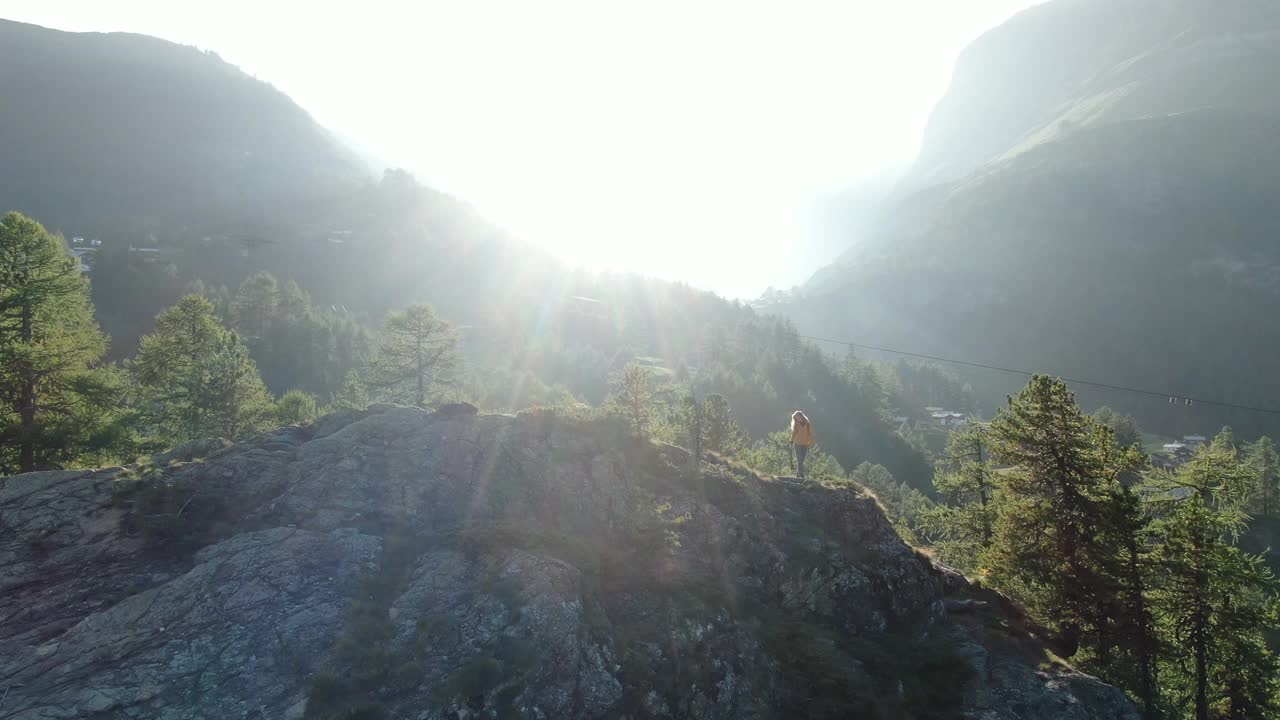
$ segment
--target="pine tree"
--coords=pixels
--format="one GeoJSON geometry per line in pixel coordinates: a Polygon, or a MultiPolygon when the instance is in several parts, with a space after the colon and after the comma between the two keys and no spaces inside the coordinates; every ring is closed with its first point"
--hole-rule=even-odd
{"type": "Polygon", "coordinates": [[[940,555],[947,561],[969,572],[978,570],[979,558],[991,545],[994,536],[997,504],[995,476],[990,463],[991,455],[987,427],[972,423],[952,433],[943,459],[934,478],[934,485],[947,503],[933,507],[923,520],[924,527],[936,540],[940,555]]]}
{"type": "Polygon", "coordinates": [[[629,362],[622,370],[611,379],[612,392],[606,400],[606,408],[612,414],[623,418],[630,430],[638,437],[648,437],[652,425],[655,411],[652,383],[652,370],[647,366],[629,362]]]}
{"type": "Polygon", "coordinates": [[[1136,442],[1122,442],[1110,427],[1099,424],[1094,427],[1093,443],[1103,465],[1112,475],[1106,478],[1110,496],[1107,506],[1107,521],[1098,528],[1099,539],[1117,550],[1119,556],[1118,575],[1115,579],[1119,598],[1119,613],[1115,619],[1116,655],[1113,666],[1101,668],[1112,681],[1134,692],[1140,698],[1146,720],[1156,720],[1163,716],[1163,700],[1159,684],[1160,643],[1155,627],[1149,594],[1153,564],[1150,557],[1150,517],[1133,487],[1140,478],[1139,473],[1148,468],[1148,459],[1136,442]]]}
{"type": "Polygon", "coordinates": [[[1265,644],[1264,631],[1280,629],[1276,613],[1276,582],[1259,557],[1245,555],[1233,543],[1245,528],[1246,518],[1241,509],[1254,473],[1240,462],[1231,443],[1216,441],[1173,474],[1154,475],[1149,484],[1164,493],[1165,515],[1155,524],[1158,543],[1154,556],[1160,582],[1153,593],[1155,610],[1172,655],[1163,674],[1178,707],[1188,707],[1196,720],[1213,718],[1268,719],[1280,710],[1277,697],[1280,666],[1265,644]]]}
{"type": "Polygon", "coordinates": [[[364,410],[369,406],[367,387],[356,370],[352,369],[346,373],[341,389],[333,399],[333,407],[339,409],[364,410]]]}
{"type": "Polygon", "coordinates": [[[1280,462],[1274,442],[1268,437],[1264,436],[1254,443],[1248,446],[1246,452],[1247,461],[1255,476],[1255,484],[1252,507],[1257,514],[1263,517],[1270,517],[1275,513],[1277,501],[1280,497],[1280,462]]]}
{"type": "Polygon", "coordinates": [[[287,323],[297,323],[305,317],[311,307],[310,296],[293,280],[288,280],[280,287],[277,297],[277,305],[276,312],[279,318],[287,323]]]}
{"type": "Polygon", "coordinates": [[[279,297],[279,290],[276,278],[268,272],[260,271],[243,281],[235,296],[232,307],[234,328],[247,338],[254,339],[265,337],[276,314],[279,297]]]}
{"type": "Polygon", "coordinates": [[[263,430],[272,423],[274,408],[271,397],[261,379],[248,350],[233,333],[227,332],[219,339],[212,353],[201,358],[196,367],[198,381],[192,403],[198,408],[203,421],[199,429],[199,435],[213,435],[235,439],[263,430]]]}
{"type": "Polygon", "coordinates": [[[685,422],[685,434],[688,439],[691,458],[691,475],[697,476],[702,461],[706,431],[704,420],[704,403],[693,390],[683,395],[681,402],[684,407],[683,415],[685,422]]]}
{"type": "Polygon", "coordinates": [[[0,474],[58,467],[74,461],[78,455],[96,448],[108,436],[120,388],[112,371],[97,366],[106,349],[107,341],[94,320],[87,284],[61,242],[35,221],[13,211],[0,220],[0,403],[0,474]]]}
{"type": "Polygon", "coordinates": [[[1220,450],[1228,451],[1234,455],[1238,455],[1240,449],[1236,441],[1233,429],[1229,426],[1224,426],[1210,443],[1220,450]]]}
{"type": "Polygon", "coordinates": [[[1088,656],[1102,668],[1111,668],[1117,645],[1116,619],[1123,616],[1124,560],[1114,544],[1114,533],[1107,531],[1114,519],[1114,501],[1118,474],[1131,468],[1110,466],[1114,459],[1097,449],[1099,425],[1082,415],[1064,381],[1037,375],[991,422],[992,449],[997,460],[1015,467],[1000,476],[1001,501],[992,544],[985,557],[995,583],[1021,597],[1040,620],[1056,628],[1069,655],[1076,646],[1088,649],[1088,656]]]}
{"type": "Polygon", "coordinates": [[[1118,413],[1105,406],[1093,413],[1093,417],[1100,423],[1108,427],[1114,432],[1117,444],[1124,448],[1132,445],[1141,443],[1142,436],[1135,419],[1131,416],[1118,413]]]}
{"type": "Polygon", "coordinates": [[[138,355],[127,365],[130,375],[140,391],[140,406],[151,435],[166,442],[179,442],[215,434],[235,438],[263,427],[268,418],[271,400],[258,376],[256,366],[237,337],[217,322],[213,305],[203,296],[189,295],[157,317],[155,332],[142,338],[138,355]]]}
{"type": "Polygon", "coordinates": [[[155,333],[142,337],[138,353],[127,365],[132,380],[140,388],[142,412],[152,426],[149,434],[174,442],[197,437],[202,423],[201,410],[194,400],[200,378],[197,369],[202,359],[212,353],[225,330],[217,321],[212,303],[204,296],[190,295],[157,316],[155,333]]]}
{"type": "Polygon", "coordinates": [[[871,363],[862,361],[851,348],[846,354],[841,372],[842,377],[863,396],[864,400],[874,407],[880,407],[884,405],[887,394],[877,370],[871,363]]]}
{"type": "Polygon", "coordinates": [[[733,418],[729,401],[721,394],[713,393],[707,395],[704,401],[704,419],[705,435],[703,444],[705,449],[726,456],[733,457],[742,454],[748,446],[749,440],[746,433],[733,418]]]}
{"type": "MultiPolygon", "coordinates": [[[[652,433],[656,439],[699,451],[710,451],[726,457],[738,457],[749,448],[749,439],[744,430],[734,421],[728,400],[722,395],[714,393],[699,398],[695,391],[686,388],[676,392],[674,400],[661,408],[661,421],[655,423],[652,433]]],[[[654,395],[664,395],[660,390],[654,395]]],[[[655,416],[659,412],[655,406],[655,416]]]]}
{"type": "Polygon", "coordinates": [[[441,387],[453,384],[460,361],[457,351],[457,335],[451,324],[435,315],[431,307],[424,305],[413,305],[400,312],[392,313],[384,323],[380,342],[370,365],[373,386],[377,388],[389,399],[423,406],[441,387]]]}

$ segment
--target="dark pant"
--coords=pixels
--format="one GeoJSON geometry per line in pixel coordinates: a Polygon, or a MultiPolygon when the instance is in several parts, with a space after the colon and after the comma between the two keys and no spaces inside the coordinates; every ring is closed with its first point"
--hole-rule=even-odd
{"type": "Polygon", "coordinates": [[[805,471],[804,464],[810,447],[803,445],[795,445],[794,447],[797,470],[797,476],[801,478],[805,478],[805,471]]]}

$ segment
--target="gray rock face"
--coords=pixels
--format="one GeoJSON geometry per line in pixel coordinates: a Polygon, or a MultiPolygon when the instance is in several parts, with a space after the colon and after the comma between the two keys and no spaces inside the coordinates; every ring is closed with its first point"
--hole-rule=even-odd
{"type": "Polygon", "coordinates": [[[884,717],[1053,718],[1137,718],[1120,691],[1051,662],[1036,663],[1034,640],[1008,636],[998,604],[969,600],[967,583],[904,546],[871,499],[851,487],[791,486],[713,464],[691,477],[687,452],[638,443],[606,424],[588,425],[545,416],[499,417],[379,406],[225,447],[212,442],[205,457],[171,453],[153,467],[18,476],[0,480],[0,691],[0,718],[414,718],[757,718],[858,716],[874,708],[884,717]]]}
{"type": "Polygon", "coordinates": [[[148,717],[180,719],[203,717],[282,717],[306,699],[300,681],[315,670],[340,627],[356,573],[375,570],[381,541],[348,529],[326,533],[280,528],[239,535],[198,552],[191,570],[162,585],[131,596],[105,610],[87,616],[56,638],[23,648],[3,663],[7,683],[23,686],[19,693],[11,693],[8,718],[148,717]]]}

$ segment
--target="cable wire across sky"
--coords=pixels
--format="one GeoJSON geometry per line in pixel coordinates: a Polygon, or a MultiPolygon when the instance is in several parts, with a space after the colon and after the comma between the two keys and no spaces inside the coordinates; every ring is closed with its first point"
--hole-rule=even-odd
{"type": "MultiPolygon", "coordinates": [[[[1060,376],[1062,380],[1074,384],[1157,397],[1166,398],[1179,404],[1204,405],[1275,415],[1280,415],[1280,409],[1251,406],[1215,400],[1209,400],[1177,393],[1169,393],[1120,385],[1060,376]]],[[[813,341],[829,343],[867,350],[911,357],[975,368],[985,369],[1030,377],[1039,374],[1053,374],[1044,372],[1037,372],[905,351],[846,341],[800,334],[799,337],[813,341]]]]}

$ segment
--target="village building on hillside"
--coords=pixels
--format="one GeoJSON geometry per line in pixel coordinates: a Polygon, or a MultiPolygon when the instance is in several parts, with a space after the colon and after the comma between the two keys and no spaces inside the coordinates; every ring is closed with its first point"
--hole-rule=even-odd
{"type": "Polygon", "coordinates": [[[1193,457],[1198,448],[1203,446],[1208,440],[1203,436],[1192,435],[1186,436],[1182,440],[1163,444],[1159,452],[1151,454],[1150,458],[1153,466],[1157,468],[1172,471],[1176,470],[1193,457]]]}
{"type": "Polygon", "coordinates": [[[925,409],[929,416],[930,422],[936,426],[945,428],[952,427],[959,427],[967,424],[967,419],[964,414],[939,407],[927,407],[925,409]]]}
{"type": "Polygon", "coordinates": [[[96,254],[102,244],[101,240],[95,239],[87,240],[79,235],[72,239],[68,252],[77,260],[79,272],[83,274],[91,272],[95,266],[96,254]]]}
{"type": "Polygon", "coordinates": [[[129,247],[129,252],[142,258],[144,262],[154,263],[162,251],[157,247],[136,247],[131,243],[129,247]]]}

